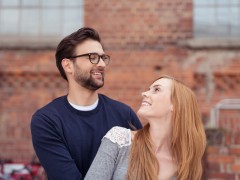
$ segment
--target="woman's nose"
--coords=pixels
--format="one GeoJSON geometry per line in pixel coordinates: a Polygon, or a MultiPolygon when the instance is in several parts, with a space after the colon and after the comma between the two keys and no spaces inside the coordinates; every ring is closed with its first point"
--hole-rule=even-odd
{"type": "Polygon", "coordinates": [[[142,97],[147,97],[147,92],[149,91],[146,91],[141,93],[142,97]]]}

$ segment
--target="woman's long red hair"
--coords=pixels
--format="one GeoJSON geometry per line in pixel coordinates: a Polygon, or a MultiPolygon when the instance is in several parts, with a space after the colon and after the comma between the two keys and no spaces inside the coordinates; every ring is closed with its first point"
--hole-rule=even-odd
{"type": "MultiPolygon", "coordinates": [[[[177,171],[176,175],[178,180],[200,180],[202,175],[202,159],[205,149],[206,145],[206,141],[205,132],[202,122],[198,106],[196,97],[192,90],[180,82],[171,77],[167,76],[162,76],[156,80],[163,78],[167,78],[172,80],[171,100],[173,105],[172,124],[171,147],[173,158],[177,160],[177,171]]],[[[132,144],[129,157],[129,162],[127,175],[126,180],[157,180],[158,175],[161,171],[159,173],[159,165],[152,147],[152,141],[149,134],[149,124],[146,124],[143,129],[139,130],[135,135],[132,144]]]]}

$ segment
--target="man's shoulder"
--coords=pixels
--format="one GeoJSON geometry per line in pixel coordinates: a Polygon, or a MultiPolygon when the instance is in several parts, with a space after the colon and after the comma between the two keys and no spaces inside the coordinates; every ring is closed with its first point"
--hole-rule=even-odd
{"type": "Polygon", "coordinates": [[[62,96],[54,99],[50,102],[45,105],[37,110],[36,111],[34,114],[35,115],[48,113],[46,112],[52,112],[60,110],[62,105],[64,104],[64,100],[66,97],[67,96],[62,96]]]}

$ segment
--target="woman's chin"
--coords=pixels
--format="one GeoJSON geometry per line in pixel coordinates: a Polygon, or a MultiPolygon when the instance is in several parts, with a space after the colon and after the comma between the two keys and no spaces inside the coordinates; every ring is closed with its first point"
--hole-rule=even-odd
{"type": "Polygon", "coordinates": [[[144,110],[140,108],[137,112],[138,117],[143,118],[145,118],[146,114],[146,110],[144,110]]]}

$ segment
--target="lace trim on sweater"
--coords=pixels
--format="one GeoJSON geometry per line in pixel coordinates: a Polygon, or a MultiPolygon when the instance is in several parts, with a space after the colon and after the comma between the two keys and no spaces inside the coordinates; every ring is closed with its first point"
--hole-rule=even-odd
{"type": "Polygon", "coordinates": [[[103,137],[108,139],[114,143],[116,143],[121,147],[125,146],[129,146],[131,143],[131,131],[132,130],[128,129],[122,127],[116,126],[114,127],[108,131],[106,135],[103,137]]]}

